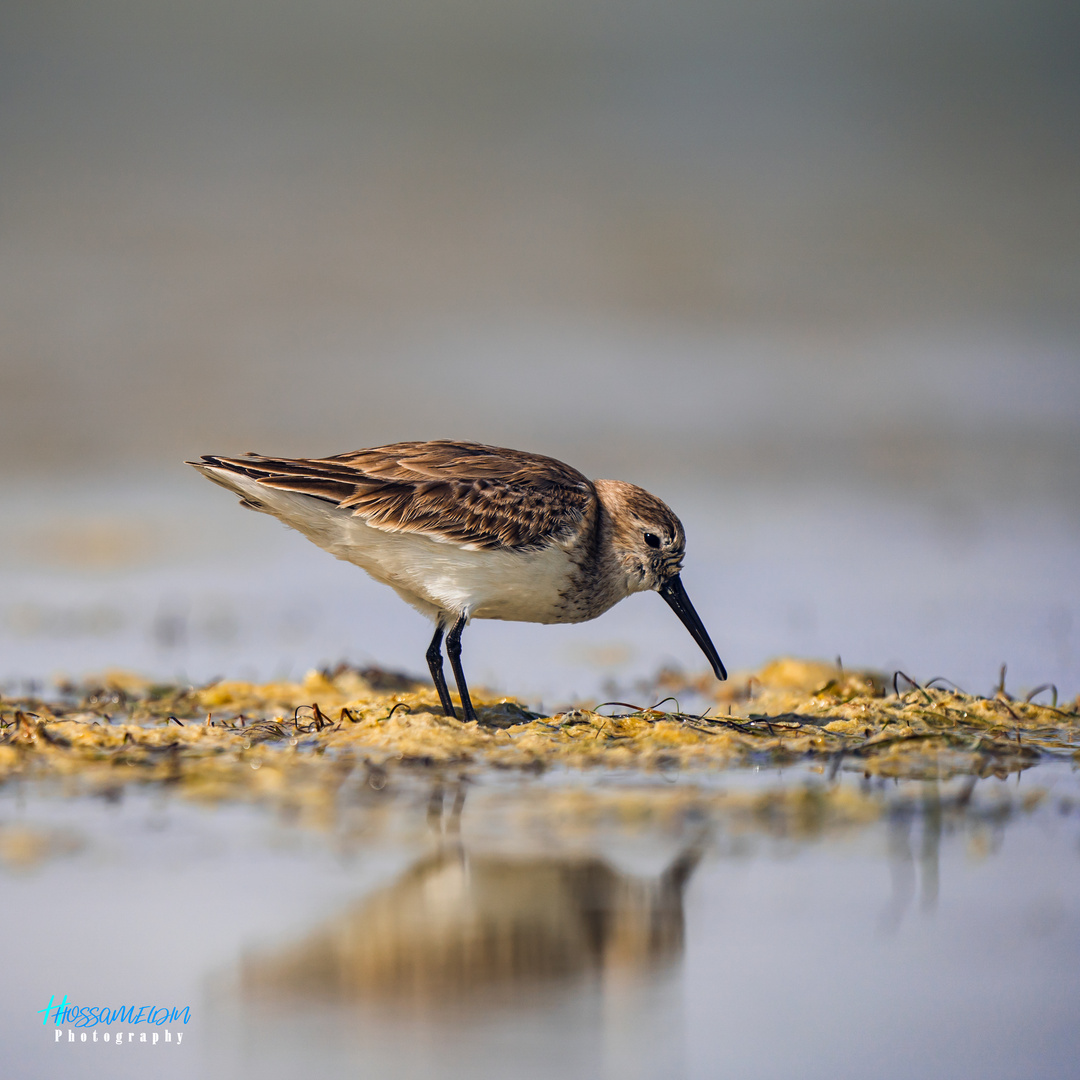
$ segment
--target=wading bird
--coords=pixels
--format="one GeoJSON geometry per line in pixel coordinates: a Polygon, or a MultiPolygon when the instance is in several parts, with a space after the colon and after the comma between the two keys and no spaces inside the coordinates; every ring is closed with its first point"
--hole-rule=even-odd
{"type": "Polygon", "coordinates": [[[403,442],[319,459],[287,459],[248,454],[237,458],[208,455],[189,463],[213,481],[236,493],[244,506],[277,517],[338,558],[356,564],[436,623],[426,657],[445,714],[455,716],[443,671],[442,644],[444,635],[466,722],[476,718],[461,664],[461,632],[472,618],[553,623],[592,620],[632,593],[654,589],[668,602],[703,651],[718,679],[726,679],[725,669],[680,580],[686,540],[681,522],[663,502],[632,483],[590,479],[561,461],[536,454],[466,442],[403,442]]]}

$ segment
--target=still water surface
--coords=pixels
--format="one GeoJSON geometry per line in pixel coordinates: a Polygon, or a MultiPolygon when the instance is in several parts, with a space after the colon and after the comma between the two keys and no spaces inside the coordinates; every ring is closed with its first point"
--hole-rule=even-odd
{"type": "Polygon", "coordinates": [[[22,1077],[293,1077],[867,1077],[1073,1077],[1080,1044],[1080,787],[1074,767],[1058,763],[1001,779],[894,782],[801,769],[660,777],[557,774],[528,779],[482,774],[468,782],[395,773],[379,791],[360,775],[344,784],[333,820],[314,826],[256,806],[201,806],[153,788],[96,797],[13,783],[0,791],[0,904],[21,916],[0,939],[0,967],[10,996],[0,1024],[7,1074],[22,1077]],[[191,1006],[183,1045],[58,1044],[37,1013],[54,994],[76,1004],[191,1006]]]}
{"type": "MultiPolygon", "coordinates": [[[[673,505],[687,527],[688,549],[683,581],[729,670],[753,670],[779,654],[843,660],[845,666],[904,671],[921,682],[944,675],[973,693],[995,687],[1002,662],[1014,694],[1052,681],[1065,699],[1080,689],[1080,534],[1072,509],[1047,503],[1019,509],[947,499],[937,505],[839,485],[736,485],[701,476],[686,480],[615,469],[611,471],[644,484],[673,505]]],[[[265,515],[238,511],[235,500],[179,465],[179,479],[4,489],[0,500],[0,688],[121,668],[164,680],[299,677],[314,667],[345,661],[426,675],[424,658],[431,625],[389,590],[265,515]]],[[[596,620],[573,627],[474,621],[463,640],[469,683],[552,709],[581,700],[637,700],[638,684],[666,666],[697,672],[704,662],[692,638],[657,596],[641,593],[596,620]]]]}

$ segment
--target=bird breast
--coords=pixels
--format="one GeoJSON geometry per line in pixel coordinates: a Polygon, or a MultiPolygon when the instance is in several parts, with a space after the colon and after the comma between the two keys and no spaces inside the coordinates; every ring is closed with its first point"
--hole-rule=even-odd
{"type": "Polygon", "coordinates": [[[537,551],[520,551],[508,548],[471,548],[437,540],[418,532],[381,530],[324,500],[268,488],[245,477],[230,475],[215,478],[266,512],[271,513],[338,558],[360,566],[375,579],[394,588],[408,602],[429,617],[436,618],[441,611],[478,618],[547,623],[582,621],[600,613],[595,604],[583,606],[577,593],[582,571],[572,545],[553,544],[537,551]]]}

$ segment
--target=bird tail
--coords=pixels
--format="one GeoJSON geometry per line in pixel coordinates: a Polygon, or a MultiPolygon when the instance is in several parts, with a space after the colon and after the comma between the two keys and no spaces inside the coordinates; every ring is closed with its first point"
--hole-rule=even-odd
{"type": "Polygon", "coordinates": [[[252,477],[226,460],[210,455],[203,455],[201,460],[184,462],[192,466],[208,479],[239,496],[240,505],[248,509],[275,515],[275,511],[268,503],[266,496],[269,492],[252,477]]]}

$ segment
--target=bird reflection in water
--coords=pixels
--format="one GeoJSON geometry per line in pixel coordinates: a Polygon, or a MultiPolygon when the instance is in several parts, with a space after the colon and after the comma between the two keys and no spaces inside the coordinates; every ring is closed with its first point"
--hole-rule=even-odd
{"type": "Polygon", "coordinates": [[[470,852],[456,834],[464,797],[464,788],[458,786],[443,830],[443,791],[436,787],[429,809],[429,822],[439,830],[439,846],[393,883],[367,896],[295,943],[247,957],[241,972],[244,997],[313,1000],[343,1004],[354,1001],[455,1003],[600,975],[605,981],[660,971],[681,956],[684,932],[683,891],[702,853],[700,840],[684,847],[658,876],[643,878],[624,873],[597,855],[507,855],[470,852]]]}

